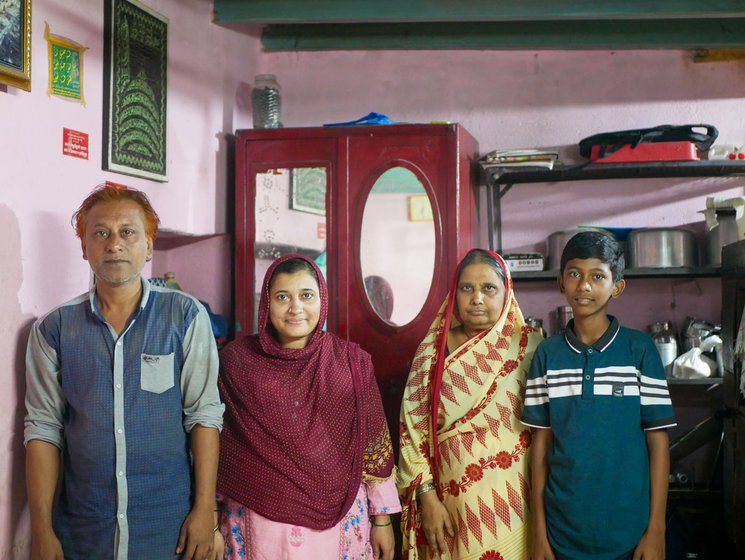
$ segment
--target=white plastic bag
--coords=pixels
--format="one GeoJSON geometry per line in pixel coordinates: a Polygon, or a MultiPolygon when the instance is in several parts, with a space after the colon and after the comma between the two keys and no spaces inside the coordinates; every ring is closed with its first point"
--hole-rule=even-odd
{"type": "Polygon", "coordinates": [[[718,367],[716,362],[703,354],[703,352],[715,351],[721,352],[722,339],[715,334],[703,340],[700,347],[695,347],[676,358],[673,363],[672,377],[680,379],[693,379],[713,377],[717,375],[718,367]]]}

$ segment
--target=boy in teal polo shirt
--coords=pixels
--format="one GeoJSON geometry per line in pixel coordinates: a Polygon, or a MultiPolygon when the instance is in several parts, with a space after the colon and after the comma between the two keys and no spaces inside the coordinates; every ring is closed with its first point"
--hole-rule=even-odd
{"type": "Polygon", "coordinates": [[[535,352],[528,378],[522,421],[535,429],[531,448],[532,458],[533,560],[665,560],[665,515],[669,470],[669,442],[666,428],[676,425],[661,360],[652,339],[642,332],[620,326],[615,318],[606,314],[609,301],[620,296],[625,286],[623,253],[614,237],[598,232],[582,232],[569,240],[562,255],[558,285],[575,315],[565,331],[544,341],[535,352]]]}

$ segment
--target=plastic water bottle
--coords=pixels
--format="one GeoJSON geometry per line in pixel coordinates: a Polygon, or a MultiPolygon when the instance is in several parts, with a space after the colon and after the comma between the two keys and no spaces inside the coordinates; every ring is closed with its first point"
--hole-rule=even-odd
{"type": "Polygon", "coordinates": [[[281,117],[281,100],[280,87],[274,75],[270,74],[256,75],[251,96],[252,100],[253,118],[253,125],[255,129],[278,128],[282,128],[281,117]]]}

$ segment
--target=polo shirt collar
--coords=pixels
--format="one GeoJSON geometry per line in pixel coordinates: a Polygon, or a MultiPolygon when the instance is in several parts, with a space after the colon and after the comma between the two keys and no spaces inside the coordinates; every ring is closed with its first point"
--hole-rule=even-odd
{"type": "MultiPolygon", "coordinates": [[[[616,337],[620,329],[619,321],[614,316],[608,315],[610,324],[605,333],[591,346],[596,350],[600,352],[604,351],[613,341],[616,337]]],[[[568,322],[564,335],[567,344],[577,353],[583,353],[589,346],[585,344],[576,336],[574,330],[574,318],[568,322]]]]}

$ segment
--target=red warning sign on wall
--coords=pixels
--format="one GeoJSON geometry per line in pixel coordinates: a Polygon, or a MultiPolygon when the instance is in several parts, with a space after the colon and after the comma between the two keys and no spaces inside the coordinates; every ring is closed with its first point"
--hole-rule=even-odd
{"type": "Polygon", "coordinates": [[[89,134],[66,128],[63,128],[63,154],[66,155],[88,160],[89,148],[89,134]]]}

